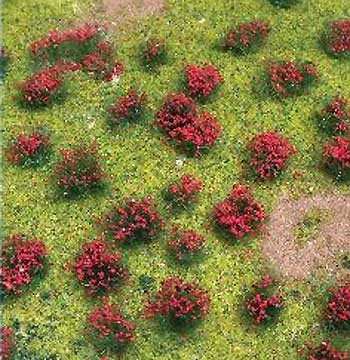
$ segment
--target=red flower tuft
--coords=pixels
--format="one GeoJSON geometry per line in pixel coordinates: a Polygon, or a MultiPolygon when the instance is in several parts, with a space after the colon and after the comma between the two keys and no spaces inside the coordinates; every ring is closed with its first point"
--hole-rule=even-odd
{"type": "Polygon", "coordinates": [[[276,311],[280,309],[282,305],[282,297],[278,295],[274,294],[269,294],[272,281],[269,276],[265,276],[258,284],[253,285],[254,293],[246,299],[246,308],[249,314],[257,324],[265,322],[273,317],[276,311]]]}
{"type": "Polygon", "coordinates": [[[202,185],[201,181],[190,175],[186,174],[182,175],[178,182],[169,185],[166,192],[165,196],[166,200],[170,202],[172,206],[181,207],[188,205],[187,204],[196,200],[198,193],[202,190],[202,185]]]}
{"type": "Polygon", "coordinates": [[[120,264],[120,251],[113,251],[105,241],[101,240],[96,240],[83,245],[81,254],[78,256],[74,265],[74,269],[78,282],[86,288],[87,294],[91,296],[98,295],[103,295],[111,291],[127,278],[127,272],[120,264]]]}
{"type": "Polygon", "coordinates": [[[30,165],[37,165],[44,161],[48,154],[50,146],[50,137],[39,130],[38,130],[29,135],[24,134],[20,134],[14,139],[9,143],[6,153],[8,161],[14,164],[19,165],[25,166],[30,165]]]}
{"type": "Polygon", "coordinates": [[[266,218],[266,215],[262,204],[258,203],[252,196],[246,187],[238,184],[233,187],[229,196],[224,200],[215,206],[213,212],[217,224],[222,227],[236,239],[240,238],[247,234],[250,234],[259,229],[262,221],[266,218]]]}
{"type": "Polygon", "coordinates": [[[37,239],[25,239],[21,234],[15,234],[5,240],[3,244],[1,258],[2,264],[0,270],[0,286],[2,291],[6,294],[13,293],[17,295],[21,294],[23,287],[31,282],[33,278],[43,270],[45,257],[47,256],[47,251],[43,242],[37,239]]]}
{"type": "Polygon", "coordinates": [[[259,46],[268,35],[270,31],[268,24],[264,22],[256,20],[257,21],[253,21],[239,24],[236,29],[231,29],[226,36],[224,40],[223,48],[226,50],[230,50],[239,53],[244,53],[250,50],[259,46]]]}
{"type": "Polygon", "coordinates": [[[111,115],[111,122],[115,125],[120,123],[124,121],[135,120],[141,116],[143,109],[147,96],[144,92],[139,95],[135,89],[130,88],[126,95],[119,97],[113,106],[108,110],[111,115]]]}
{"type": "Polygon", "coordinates": [[[329,22],[326,32],[325,37],[325,45],[328,52],[334,56],[344,56],[348,57],[350,54],[350,19],[345,19],[341,20],[337,20],[329,22]]]}
{"type": "Polygon", "coordinates": [[[164,225],[161,217],[158,212],[154,209],[154,201],[149,197],[148,197],[138,201],[133,199],[128,201],[122,206],[116,207],[102,218],[98,220],[98,222],[106,233],[111,234],[116,242],[118,243],[126,241],[146,241],[155,237],[162,229],[164,225]]]}
{"type": "Polygon", "coordinates": [[[311,85],[319,76],[317,72],[316,67],[313,63],[297,63],[290,61],[291,62],[277,63],[273,63],[268,66],[267,70],[267,74],[270,86],[272,91],[277,95],[284,97],[289,97],[300,92],[311,85]]]}
{"type": "Polygon", "coordinates": [[[91,337],[98,347],[105,350],[106,348],[111,351],[118,352],[135,340],[134,333],[135,326],[123,317],[118,307],[113,304],[107,303],[100,307],[96,308],[88,315],[87,322],[89,326],[88,332],[91,337]]]}
{"type": "Polygon", "coordinates": [[[329,321],[333,324],[346,327],[350,326],[350,284],[345,284],[341,286],[334,290],[330,290],[331,297],[327,305],[327,309],[326,316],[329,321]]]}
{"type": "Polygon", "coordinates": [[[270,180],[278,176],[285,167],[287,162],[291,155],[295,154],[296,150],[286,139],[277,133],[271,132],[255,135],[247,146],[251,154],[250,164],[253,168],[256,176],[261,179],[270,180]]]}
{"type": "Polygon", "coordinates": [[[12,356],[15,345],[14,341],[14,337],[12,329],[9,327],[1,327],[0,330],[0,358],[3,360],[10,360],[12,356]]]}
{"type": "Polygon", "coordinates": [[[180,261],[191,259],[195,255],[199,253],[203,247],[205,241],[204,237],[197,234],[192,230],[180,231],[177,227],[173,227],[173,228],[169,234],[170,238],[168,242],[169,249],[174,253],[176,259],[180,261]]]}
{"type": "Polygon", "coordinates": [[[65,75],[68,71],[75,71],[79,69],[79,65],[75,63],[61,63],[47,68],[34,74],[20,85],[21,97],[25,104],[34,106],[43,105],[47,105],[60,95],[65,75]]]}
{"type": "Polygon", "coordinates": [[[147,303],[144,312],[144,317],[151,318],[158,315],[164,317],[177,324],[185,324],[202,319],[206,316],[209,310],[210,301],[206,293],[202,290],[193,282],[187,283],[178,278],[168,278],[162,282],[161,290],[157,292],[154,300],[147,303]]]}
{"type": "Polygon", "coordinates": [[[323,152],[323,164],[331,173],[335,175],[336,179],[341,180],[346,180],[350,175],[350,138],[348,137],[334,136],[330,141],[325,144],[323,152]]]}
{"type": "Polygon", "coordinates": [[[319,126],[324,130],[333,135],[338,134],[342,134],[350,131],[350,114],[349,101],[343,97],[335,96],[324,108],[321,113],[319,117],[319,126]]]}
{"type": "Polygon", "coordinates": [[[330,342],[328,341],[322,341],[319,345],[314,347],[308,344],[307,346],[307,350],[305,356],[307,360],[349,360],[349,356],[345,353],[342,353],[333,348],[330,342]]]}
{"type": "Polygon", "coordinates": [[[187,90],[190,96],[196,98],[208,98],[223,80],[221,76],[213,65],[208,64],[203,67],[200,67],[196,65],[190,65],[186,66],[185,71],[185,78],[187,90]]]}
{"type": "Polygon", "coordinates": [[[97,151],[95,144],[88,146],[82,146],[71,149],[65,149],[61,150],[61,159],[56,166],[54,172],[59,187],[64,193],[72,195],[81,193],[85,191],[95,189],[101,186],[105,175],[99,163],[96,155],[97,151]]]}
{"type": "Polygon", "coordinates": [[[150,39],[143,44],[142,49],[142,60],[147,67],[163,64],[166,62],[167,58],[165,43],[163,39],[150,39]]]}

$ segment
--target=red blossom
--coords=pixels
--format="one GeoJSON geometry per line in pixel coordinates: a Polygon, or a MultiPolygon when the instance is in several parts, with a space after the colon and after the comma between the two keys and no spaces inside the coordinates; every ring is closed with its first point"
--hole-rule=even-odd
{"type": "Polygon", "coordinates": [[[142,47],[142,59],[146,66],[151,66],[155,65],[164,64],[166,61],[166,49],[164,40],[159,38],[157,39],[151,39],[145,42],[142,47]]]}
{"type": "Polygon", "coordinates": [[[63,84],[64,78],[67,72],[71,71],[75,71],[79,69],[79,65],[75,63],[61,63],[49,67],[34,74],[20,85],[21,96],[24,102],[29,105],[48,105],[54,98],[58,96],[63,84]]]}
{"type": "Polygon", "coordinates": [[[124,121],[133,120],[137,119],[142,113],[144,105],[146,101],[147,96],[145,92],[144,92],[139,95],[136,89],[130,88],[126,95],[119,97],[113,106],[109,108],[109,112],[111,115],[111,120],[114,125],[124,121]]]}
{"type": "Polygon", "coordinates": [[[262,222],[266,217],[263,206],[253,198],[249,190],[245,186],[237,184],[233,187],[229,196],[214,207],[213,211],[216,223],[223,228],[235,238],[238,239],[259,229],[262,222]]]}
{"type": "Polygon", "coordinates": [[[119,251],[113,250],[104,240],[96,240],[83,245],[81,254],[78,256],[74,265],[74,269],[78,282],[85,287],[87,294],[91,296],[98,295],[104,295],[112,290],[123,282],[127,276],[127,271],[121,266],[120,261],[121,256],[119,251]]]}
{"type": "Polygon", "coordinates": [[[296,151],[295,147],[290,144],[287,139],[286,139],[277,133],[271,132],[263,133],[254,136],[248,145],[248,149],[251,153],[250,164],[253,168],[256,176],[261,179],[270,180],[278,176],[284,169],[288,160],[296,151]]]}
{"type": "Polygon", "coordinates": [[[205,241],[204,237],[195,233],[193,230],[189,229],[190,230],[180,231],[177,227],[173,227],[173,228],[169,234],[170,238],[168,242],[169,249],[174,253],[176,259],[180,261],[184,260],[200,252],[202,248],[205,241]]]}
{"type": "Polygon", "coordinates": [[[307,350],[305,355],[306,359],[307,360],[349,360],[349,356],[345,353],[340,352],[332,347],[330,341],[322,341],[318,346],[314,346],[307,344],[307,350]]]}
{"type": "Polygon", "coordinates": [[[12,356],[15,344],[14,341],[14,337],[13,332],[11,328],[7,326],[0,328],[0,358],[3,360],[10,360],[11,356],[12,356]]]}
{"type": "Polygon", "coordinates": [[[336,325],[347,327],[350,325],[350,284],[345,284],[342,286],[340,286],[336,289],[331,289],[330,292],[331,297],[327,305],[327,309],[326,316],[329,321],[336,325]]]}
{"type": "Polygon", "coordinates": [[[172,206],[184,206],[191,202],[195,201],[199,192],[202,190],[202,182],[193,176],[188,174],[183,174],[178,182],[169,185],[165,195],[166,199],[170,202],[172,206]]]}
{"type": "Polygon", "coordinates": [[[309,86],[310,86],[313,81],[319,77],[319,74],[317,73],[316,66],[312,63],[298,63],[290,61],[289,62],[279,63],[274,63],[270,64],[267,68],[267,74],[271,89],[275,94],[285,97],[289,97],[299,92],[309,86]]]}
{"type": "Polygon", "coordinates": [[[95,144],[88,146],[82,146],[70,149],[65,149],[61,150],[61,159],[55,167],[54,174],[60,189],[67,194],[75,194],[96,188],[102,185],[102,182],[105,177],[105,174],[102,169],[97,158],[97,150],[95,144]]]}
{"type": "Polygon", "coordinates": [[[213,65],[209,64],[202,67],[195,65],[190,65],[186,66],[185,71],[185,75],[186,87],[188,92],[191,97],[198,98],[208,98],[223,80],[221,76],[213,65]]]}
{"type": "Polygon", "coordinates": [[[50,140],[49,136],[45,134],[38,130],[29,135],[24,134],[20,134],[14,139],[9,143],[6,153],[8,161],[14,164],[21,165],[27,165],[38,164],[44,159],[47,154],[49,150],[50,144],[50,140]]]}
{"type": "Polygon", "coordinates": [[[193,282],[187,283],[178,278],[168,278],[162,282],[161,289],[156,294],[154,300],[150,300],[146,305],[144,312],[144,317],[151,318],[158,315],[165,317],[174,322],[184,324],[202,319],[206,316],[209,310],[210,300],[206,293],[202,290],[193,282]]]}
{"type": "Polygon", "coordinates": [[[334,136],[330,141],[325,144],[323,151],[323,163],[329,171],[335,175],[337,179],[347,179],[350,175],[350,138],[348,137],[334,136]]]}
{"type": "Polygon", "coordinates": [[[240,53],[243,53],[261,44],[264,39],[269,35],[270,29],[267,23],[257,20],[253,21],[239,24],[236,29],[231,29],[227,34],[225,38],[223,46],[225,50],[229,50],[240,53]]]}
{"type": "Polygon", "coordinates": [[[100,36],[106,30],[102,26],[95,24],[86,24],[80,27],[61,32],[57,30],[53,30],[49,32],[47,36],[39,40],[32,42],[29,47],[29,50],[33,56],[47,58],[49,54],[55,52],[59,52],[61,47],[69,45],[75,50],[78,48],[82,48],[86,47],[87,43],[92,40],[98,41],[100,36]]]}
{"type": "Polygon", "coordinates": [[[146,241],[152,239],[160,232],[164,225],[161,217],[155,208],[153,200],[149,197],[140,200],[128,199],[123,206],[117,206],[108,213],[97,221],[106,233],[111,234],[116,242],[119,243],[126,241],[146,241]]]}
{"type": "Polygon", "coordinates": [[[15,234],[5,240],[2,247],[2,254],[0,258],[2,262],[0,270],[0,284],[3,291],[8,294],[13,293],[18,295],[22,293],[22,288],[30,283],[36,274],[40,273],[44,266],[44,260],[47,255],[47,251],[43,242],[37,239],[25,239],[21,234],[15,234]]]}
{"type": "Polygon", "coordinates": [[[111,351],[118,352],[124,347],[135,341],[134,332],[135,326],[123,317],[118,307],[113,304],[107,303],[100,307],[96,308],[88,315],[87,322],[89,326],[88,333],[98,346],[102,349],[106,348],[111,351]]]}
{"type": "Polygon", "coordinates": [[[350,56],[350,19],[343,19],[341,20],[337,20],[329,22],[327,30],[325,36],[325,45],[328,52],[335,56],[350,56]]]}
{"type": "Polygon", "coordinates": [[[249,314],[257,324],[259,324],[266,321],[272,317],[275,311],[282,307],[282,297],[278,295],[274,294],[269,294],[272,283],[271,278],[267,275],[258,283],[253,285],[254,293],[246,299],[245,305],[247,310],[249,314]]]}
{"type": "Polygon", "coordinates": [[[338,133],[341,134],[348,132],[350,129],[350,115],[349,100],[343,97],[336,96],[332,98],[332,99],[323,109],[319,117],[319,124],[321,128],[330,133],[334,135],[338,133]]]}

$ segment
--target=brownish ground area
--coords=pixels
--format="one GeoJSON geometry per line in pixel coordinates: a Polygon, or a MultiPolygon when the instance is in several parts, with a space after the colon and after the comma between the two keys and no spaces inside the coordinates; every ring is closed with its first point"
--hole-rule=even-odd
{"type": "Polygon", "coordinates": [[[109,15],[117,16],[123,14],[123,16],[132,16],[130,17],[139,16],[152,15],[160,12],[163,8],[165,0],[102,0],[104,7],[106,11],[109,15]]]}
{"type": "Polygon", "coordinates": [[[341,254],[350,254],[350,195],[322,194],[313,197],[296,200],[291,200],[286,198],[282,198],[271,215],[267,229],[267,233],[265,238],[262,243],[263,253],[281,275],[296,279],[305,279],[317,270],[324,270],[328,272],[334,271],[341,254]],[[319,229],[315,235],[302,247],[296,243],[295,234],[294,230],[303,219],[307,212],[313,208],[317,208],[321,210],[325,210],[330,213],[330,218],[320,225],[319,229]]]}

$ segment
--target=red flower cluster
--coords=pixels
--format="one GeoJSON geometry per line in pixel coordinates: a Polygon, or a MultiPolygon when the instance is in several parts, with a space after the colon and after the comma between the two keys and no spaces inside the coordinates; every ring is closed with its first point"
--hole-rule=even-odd
{"type": "Polygon", "coordinates": [[[51,66],[33,74],[30,78],[26,80],[20,85],[21,97],[25,104],[34,106],[43,105],[47,105],[60,95],[65,76],[67,72],[79,70],[80,66],[74,63],[62,63],[51,66]]]}
{"type": "Polygon", "coordinates": [[[324,108],[319,118],[319,124],[321,128],[328,132],[332,134],[341,133],[339,134],[345,133],[350,130],[350,114],[349,101],[343,97],[335,96],[324,108]]]}
{"type": "Polygon", "coordinates": [[[185,71],[185,75],[186,87],[188,92],[191,97],[198,98],[208,98],[223,80],[221,76],[213,65],[208,64],[202,67],[195,65],[190,65],[186,66],[185,71]]]}
{"type": "Polygon", "coordinates": [[[197,108],[193,100],[189,98],[185,95],[181,93],[175,93],[169,95],[166,99],[161,109],[157,113],[157,124],[159,128],[163,131],[171,138],[174,138],[173,133],[176,129],[184,127],[193,123],[194,119],[197,115],[197,108]]]}
{"type": "Polygon", "coordinates": [[[0,330],[0,358],[3,360],[10,360],[12,355],[15,344],[14,343],[14,338],[12,329],[9,327],[1,327],[0,330]]]}
{"type": "Polygon", "coordinates": [[[346,56],[346,57],[350,55],[350,19],[339,20],[331,21],[328,26],[325,36],[325,42],[326,50],[331,54],[335,56],[346,56]]]}
{"type": "Polygon", "coordinates": [[[225,37],[223,46],[225,50],[230,50],[237,53],[245,53],[248,51],[258,47],[268,35],[270,31],[269,25],[264,22],[256,20],[257,21],[253,21],[239,24],[236,29],[231,29],[225,37]]]}
{"type": "Polygon", "coordinates": [[[65,149],[61,150],[61,159],[56,166],[54,172],[59,188],[66,194],[72,195],[82,193],[88,190],[96,189],[101,186],[105,175],[99,163],[96,155],[97,151],[95,144],[88,146],[82,146],[71,149],[65,149]]]}
{"type": "Polygon", "coordinates": [[[111,116],[111,120],[112,124],[116,125],[124,121],[135,120],[142,115],[144,105],[146,101],[147,96],[145,92],[144,92],[139,95],[135,89],[130,88],[126,95],[119,97],[114,105],[110,107],[109,112],[111,116]]]}
{"type": "Polygon", "coordinates": [[[37,239],[25,239],[21,234],[15,234],[5,240],[2,247],[2,254],[0,258],[2,264],[0,270],[0,287],[5,294],[13,293],[18,295],[21,294],[23,286],[28,285],[32,280],[34,276],[38,274],[43,270],[45,257],[47,256],[47,251],[43,242],[37,239]]]}
{"type": "Polygon", "coordinates": [[[142,60],[145,65],[149,67],[166,63],[167,58],[167,54],[164,40],[162,39],[150,39],[143,44],[142,49],[142,60]]]}
{"type": "Polygon", "coordinates": [[[239,184],[238,185],[234,185],[229,196],[214,207],[213,213],[217,224],[221,226],[236,239],[240,238],[247,234],[251,234],[260,227],[261,223],[266,217],[264,210],[263,205],[256,201],[251,194],[248,188],[239,184]]]}
{"type": "Polygon", "coordinates": [[[39,130],[34,132],[30,135],[23,134],[23,133],[19,135],[9,143],[6,153],[8,161],[14,164],[25,166],[30,165],[38,165],[45,160],[48,154],[50,145],[50,137],[39,130]]]}
{"type": "Polygon", "coordinates": [[[105,350],[106,348],[110,351],[117,352],[134,341],[134,332],[135,326],[123,317],[118,307],[114,304],[106,303],[102,307],[96,308],[89,314],[87,321],[89,328],[88,332],[92,339],[97,342],[98,346],[105,350]]]}
{"type": "MultiPolygon", "coordinates": [[[[80,57],[82,54],[91,52],[94,47],[95,49],[96,44],[104,34],[106,29],[96,24],[86,24],[80,27],[61,32],[54,30],[50,31],[46,37],[31,43],[29,47],[29,50],[32,55],[47,60],[52,57],[54,58],[71,56],[72,53],[76,54],[80,57]]],[[[76,57],[71,60],[80,61],[76,57]]]]}
{"type": "Polygon", "coordinates": [[[319,76],[315,66],[312,62],[297,63],[290,61],[291,62],[278,63],[274,63],[270,64],[267,68],[267,75],[271,89],[275,94],[284,97],[289,97],[300,92],[311,85],[319,76]]]}
{"type": "Polygon", "coordinates": [[[122,63],[117,61],[113,64],[111,57],[112,53],[112,49],[106,43],[100,43],[96,51],[89,54],[84,57],[81,61],[81,65],[84,70],[94,75],[98,78],[100,78],[108,82],[112,81],[117,78],[122,74],[124,67],[122,63]]]}
{"type": "Polygon", "coordinates": [[[296,151],[295,147],[290,144],[287,139],[286,139],[279,134],[274,132],[266,132],[254,136],[248,145],[248,149],[251,154],[250,164],[253,168],[256,176],[261,179],[270,180],[277,177],[285,167],[287,161],[296,151]]]}
{"type": "Polygon", "coordinates": [[[186,283],[182,280],[178,278],[168,278],[161,283],[161,290],[157,292],[154,300],[147,303],[144,312],[144,316],[150,318],[158,315],[164,317],[166,317],[175,324],[184,324],[205,318],[209,310],[210,300],[205,292],[199,288],[195,283],[186,283]]]}
{"type": "Polygon", "coordinates": [[[144,241],[152,239],[160,232],[163,227],[163,220],[155,208],[154,210],[154,201],[149,197],[148,197],[138,201],[133,199],[126,201],[125,205],[123,206],[116,207],[102,218],[98,220],[98,222],[106,232],[112,234],[115,241],[119,243],[126,241],[144,241]]]}
{"type": "Polygon", "coordinates": [[[197,234],[192,230],[181,231],[177,228],[175,226],[169,234],[170,238],[168,242],[169,249],[174,253],[176,259],[180,261],[187,260],[191,259],[194,255],[200,252],[203,246],[205,241],[204,237],[197,234]]]}
{"type": "Polygon", "coordinates": [[[282,305],[282,300],[281,296],[273,294],[269,294],[272,283],[271,279],[267,274],[260,283],[254,285],[255,290],[253,295],[247,298],[246,303],[246,308],[249,314],[257,324],[263,323],[272,318],[276,311],[280,309],[282,305]]]}
{"type": "Polygon", "coordinates": [[[348,327],[350,326],[350,284],[345,284],[341,286],[334,290],[330,290],[331,297],[327,305],[327,309],[326,316],[333,324],[348,327]]]}
{"type": "Polygon", "coordinates": [[[196,200],[198,194],[202,189],[202,182],[189,174],[184,174],[186,175],[182,175],[178,182],[169,185],[166,192],[165,196],[166,200],[170,202],[172,206],[180,207],[179,206],[183,207],[192,202],[196,200]]]}
{"type": "Polygon", "coordinates": [[[314,347],[310,346],[312,345],[307,345],[308,349],[306,356],[305,356],[307,360],[348,360],[349,358],[346,353],[343,353],[339,352],[335,349],[334,349],[329,341],[322,341],[318,346],[314,347]]]}
{"type": "Polygon", "coordinates": [[[111,251],[110,247],[104,240],[96,240],[83,245],[82,251],[76,260],[74,265],[74,269],[78,282],[86,288],[87,294],[91,296],[98,295],[103,295],[109,292],[120,284],[127,276],[127,271],[121,266],[120,261],[121,256],[119,251],[111,251]]]}
{"type": "Polygon", "coordinates": [[[336,176],[336,179],[341,180],[341,179],[346,180],[350,175],[350,138],[348,137],[334,136],[330,141],[325,144],[323,152],[323,162],[327,169],[336,176]]]}
{"type": "Polygon", "coordinates": [[[208,148],[214,145],[215,142],[221,133],[221,127],[217,120],[207,112],[197,115],[197,109],[193,101],[185,96],[184,94],[171,94],[166,100],[162,107],[157,114],[157,123],[159,128],[166,133],[169,138],[175,141],[195,156],[199,156],[202,149],[208,148]]]}

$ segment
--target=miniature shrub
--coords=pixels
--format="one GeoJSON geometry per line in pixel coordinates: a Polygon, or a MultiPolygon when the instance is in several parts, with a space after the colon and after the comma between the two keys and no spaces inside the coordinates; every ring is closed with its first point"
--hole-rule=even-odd
{"type": "Polygon", "coordinates": [[[121,255],[119,251],[113,250],[111,246],[103,240],[96,240],[83,245],[81,253],[79,254],[73,267],[79,284],[85,287],[87,294],[91,296],[98,295],[103,295],[110,292],[120,285],[127,278],[127,272],[121,264],[121,255]]]}
{"type": "Polygon", "coordinates": [[[350,138],[338,136],[334,136],[331,140],[326,143],[323,150],[323,164],[330,173],[334,175],[336,180],[347,180],[350,175],[350,138]]]}
{"type": "Polygon", "coordinates": [[[274,318],[282,306],[282,297],[273,293],[272,287],[273,283],[270,277],[268,276],[263,277],[262,281],[258,283],[253,285],[254,290],[252,294],[247,298],[245,303],[247,312],[254,321],[255,323],[260,324],[268,321],[274,318]]]}
{"type": "Polygon", "coordinates": [[[63,193],[65,195],[76,195],[102,187],[104,180],[106,176],[101,167],[97,155],[97,149],[95,144],[88,146],[83,145],[68,149],[61,149],[61,159],[57,164],[54,171],[54,177],[59,188],[63,193]]]}
{"type": "Polygon", "coordinates": [[[262,204],[255,200],[251,194],[248,188],[243,185],[238,184],[233,186],[230,194],[221,202],[216,205],[213,210],[214,217],[217,224],[219,226],[232,235],[233,238],[238,239],[248,234],[251,234],[260,229],[262,221],[266,218],[266,215],[262,204]]]}
{"type": "Polygon", "coordinates": [[[157,316],[163,317],[169,320],[173,325],[186,325],[202,319],[208,314],[210,302],[208,295],[193,282],[187,283],[178,278],[168,278],[162,282],[160,290],[156,294],[154,299],[149,301],[145,306],[144,315],[147,318],[151,318],[157,316]]]}
{"type": "Polygon", "coordinates": [[[40,275],[43,271],[47,254],[47,250],[44,244],[41,240],[35,238],[27,239],[22,235],[18,234],[15,234],[5,239],[2,245],[1,263],[0,284],[1,291],[4,295],[11,294],[20,295],[23,289],[26,285],[30,284],[34,277],[40,275]]]}
{"type": "Polygon", "coordinates": [[[224,50],[231,51],[237,54],[244,54],[257,48],[262,45],[262,44],[267,37],[270,31],[269,25],[263,21],[255,20],[256,21],[247,22],[239,24],[236,28],[231,29],[226,35],[223,42],[223,46],[224,50]]]}
{"type": "Polygon", "coordinates": [[[132,199],[126,201],[124,205],[117,206],[97,221],[105,233],[112,236],[117,243],[126,242],[134,242],[147,241],[152,239],[159,234],[163,227],[163,221],[157,210],[155,208],[153,200],[149,197],[139,200],[132,199]]]}
{"type": "Polygon", "coordinates": [[[174,227],[169,234],[168,246],[170,250],[178,261],[188,261],[200,253],[203,247],[205,240],[203,236],[199,235],[192,230],[191,229],[182,231],[177,228],[178,227],[174,227]]]}
{"type": "Polygon", "coordinates": [[[132,88],[128,90],[127,94],[118,98],[117,99],[114,105],[109,108],[109,111],[111,122],[114,125],[127,121],[134,121],[138,119],[143,115],[144,107],[147,97],[146,93],[139,94],[136,90],[132,88]]]}
{"type": "Polygon", "coordinates": [[[266,70],[269,87],[271,92],[276,95],[282,97],[288,97],[299,94],[303,92],[312,85],[319,76],[315,64],[308,62],[297,62],[290,61],[286,62],[276,62],[269,64],[266,70]]]}
{"type": "Polygon", "coordinates": [[[92,340],[96,345],[99,348],[104,351],[115,352],[119,352],[127,346],[135,341],[135,337],[134,332],[135,328],[134,324],[124,318],[119,309],[116,305],[108,303],[96,308],[89,314],[87,319],[88,329],[88,333],[92,340]]]}
{"type": "Polygon", "coordinates": [[[255,175],[260,179],[267,180],[271,180],[277,177],[284,170],[291,155],[295,154],[296,150],[282,135],[274,132],[267,132],[256,135],[252,138],[248,145],[248,149],[250,152],[250,159],[249,163],[253,170],[255,175]]]}
{"type": "Polygon", "coordinates": [[[18,135],[10,141],[7,147],[6,151],[6,155],[9,162],[18,165],[26,167],[27,166],[34,166],[41,165],[48,157],[50,150],[51,144],[49,135],[42,129],[38,129],[29,135],[22,133],[18,135]]]}

